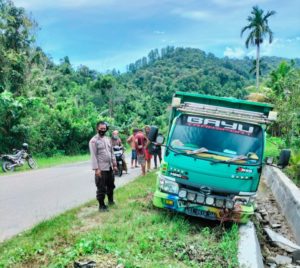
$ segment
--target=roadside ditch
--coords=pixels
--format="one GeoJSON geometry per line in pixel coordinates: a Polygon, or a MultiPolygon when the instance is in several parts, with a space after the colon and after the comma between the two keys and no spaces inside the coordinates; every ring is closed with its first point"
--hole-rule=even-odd
{"type": "Polygon", "coordinates": [[[300,191],[297,187],[295,188],[289,179],[277,168],[269,166],[265,168],[256,200],[257,204],[254,220],[256,231],[260,246],[263,263],[263,267],[268,267],[275,268],[279,267],[300,268],[300,243],[298,235],[298,228],[297,224],[300,224],[300,199],[298,193],[298,191],[300,196],[300,191]]]}

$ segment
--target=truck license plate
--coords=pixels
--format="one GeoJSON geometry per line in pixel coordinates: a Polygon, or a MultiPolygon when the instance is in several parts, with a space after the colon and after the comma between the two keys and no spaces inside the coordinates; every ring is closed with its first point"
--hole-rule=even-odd
{"type": "Polygon", "coordinates": [[[216,217],[215,213],[214,213],[210,211],[206,211],[200,210],[196,208],[192,208],[188,207],[185,211],[188,215],[202,217],[208,218],[212,218],[215,219],[216,217]]]}

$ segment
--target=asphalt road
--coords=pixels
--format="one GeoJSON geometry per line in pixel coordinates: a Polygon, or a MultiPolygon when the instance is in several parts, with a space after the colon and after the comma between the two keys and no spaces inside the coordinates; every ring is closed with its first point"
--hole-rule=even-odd
{"type": "MultiPolygon", "coordinates": [[[[82,204],[95,198],[95,194],[96,188],[94,182],[94,174],[91,169],[90,162],[83,162],[73,164],[63,165],[55,167],[14,174],[5,176],[0,176],[0,242],[1,242],[29,228],[46,219],[48,219],[69,209],[82,204]]],[[[141,172],[140,168],[129,169],[129,174],[125,174],[121,177],[116,177],[116,186],[119,187],[135,179],[141,172]]]]}

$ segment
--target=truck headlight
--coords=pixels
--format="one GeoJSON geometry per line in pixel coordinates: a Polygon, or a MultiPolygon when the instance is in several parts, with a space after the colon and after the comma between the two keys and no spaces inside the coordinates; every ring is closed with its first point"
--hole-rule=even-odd
{"type": "Polygon", "coordinates": [[[205,195],[201,194],[197,194],[196,202],[202,204],[205,202],[205,195]]]}
{"type": "Polygon", "coordinates": [[[160,179],[160,189],[164,191],[165,192],[174,194],[178,194],[179,188],[178,184],[175,182],[167,179],[163,176],[161,176],[160,179]]]}
{"type": "Polygon", "coordinates": [[[194,201],[196,197],[196,194],[192,192],[188,192],[187,197],[188,200],[190,201],[194,201]]]}
{"type": "Polygon", "coordinates": [[[233,201],[228,199],[227,201],[226,199],[225,207],[228,209],[233,209],[234,207],[234,202],[233,201]]]}
{"type": "Polygon", "coordinates": [[[181,198],[185,198],[187,194],[187,191],[183,189],[181,189],[178,194],[179,197],[181,198]]]}
{"type": "Polygon", "coordinates": [[[207,205],[213,205],[214,203],[214,198],[210,196],[207,196],[205,202],[207,205]]]}
{"type": "Polygon", "coordinates": [[[224,200],[222,199],[216,199],[216,204],[215,202],[216,207],[222,208],[224,204],[224,200]]]}

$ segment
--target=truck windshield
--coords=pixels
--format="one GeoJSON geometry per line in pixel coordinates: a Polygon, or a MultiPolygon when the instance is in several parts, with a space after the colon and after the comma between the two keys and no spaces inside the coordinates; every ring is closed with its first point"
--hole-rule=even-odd
{"type": "Polygon", "coordinates": [[[251,163],[257,163],[262,159],[263,139],[263,134],[261,126],[235,121],[207,117],[183,114],[177,119],[175,127],[171,137],[169,145],[176,150],[189,151],[193,151],[200,148],[206,148],[210,156],[217,155],[227,158],[230,158],[238,156],[251,156],[250,159],[251,163]]]}

